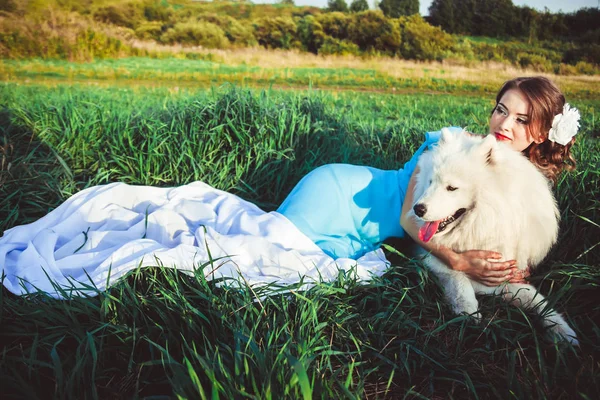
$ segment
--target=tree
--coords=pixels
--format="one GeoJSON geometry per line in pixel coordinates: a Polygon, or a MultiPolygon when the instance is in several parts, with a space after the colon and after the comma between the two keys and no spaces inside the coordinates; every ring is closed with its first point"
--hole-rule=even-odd
{"type": "Polygon", "coordinates": [[[327,9],[332,12],[348,12],[348,6],[345,0],[328,0],[328,5],[327,9]]]}
{"type": "Polygon", "coordinates": [[[478,0],[433,0],[429,8],[429,16],[425,19],[433,25],[441,27],[445,31],[450,33],[469,34],[473,32],[473,25],[474,11],[478,0]]]}
{"type": "Polygon", "coordinates": [[[349,40],[358,45],[361,50],[366,51],[374,50],[380,52],[390,55],[394,55],[399,52],[402,39],[399,25],[397,19],[386,18],[380,10],[369,10],[363,12],[352,14],[351,20],[348,26],[348,36],[349,40]]]}
{"type": "Polygon", "coordinates": [[[475,0],[475,9],[472,21],[473,26],[470,34],[481,36],[496,37],[505,37],[510,35],[513,30],[513,21],[519,17],[517,10],[511,0],[475,0]]]}
{"type": "Polygon", "coordinates": [[[370,8],[366,0],[353,0],[350,6],[350,11],[356,13],[364,11],[366,11],[370,8]]]}
{"type": "Polygon", "coordinates": [[[419,0],[381,0],[379,7],[387,17],[396,18],[403,16],[408,16],[420,13],[419,12],[419,0]]]}
{"type": "Polygon", "coordinates": [[[434,60],[441,61],[451,49],[455,43],[454,38],[439,27],[435,27],[429,24],[419,15],[412,15],[414,16],[400,18],[399,21],[403,39],[402,44],[401,53],[404,58],[420,60],[434,60]]]}

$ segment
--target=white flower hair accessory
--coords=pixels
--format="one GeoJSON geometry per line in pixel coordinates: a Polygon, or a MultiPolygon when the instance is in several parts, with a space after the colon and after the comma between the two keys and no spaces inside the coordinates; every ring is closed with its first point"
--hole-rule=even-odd
{"type": "Polygon", "coordinates": [[[580,112],[575,108],[571,108],[569,104],[565,103],[562,113],[555,116],[552,123],[552,128],[550,129],[548,138],[552,141],[560,144],[564,146],[570,142],[573,136],[577,133],[579,126],[580,112]]]}

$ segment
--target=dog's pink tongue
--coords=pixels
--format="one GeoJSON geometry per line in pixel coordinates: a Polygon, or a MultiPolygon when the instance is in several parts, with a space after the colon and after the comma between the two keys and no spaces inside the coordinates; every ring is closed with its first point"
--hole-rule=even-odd
{"type": "Polygon", "coordinates": [[[431,222],[426,222],[420,229],[418,233],[418,236],[421,241],[426,242],[430,241],[431,239],[437,231],[440,221],[433,221],[431,222]]]}

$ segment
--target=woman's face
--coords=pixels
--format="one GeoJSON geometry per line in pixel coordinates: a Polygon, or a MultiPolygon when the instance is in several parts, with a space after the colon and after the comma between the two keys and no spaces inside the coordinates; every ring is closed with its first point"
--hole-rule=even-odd
{"type": "Polygon", "coordinates": [[[527,132],[527,127],[530,122],[529,117],[531,107],[528,101],[518,89],[512,89],[505,92],[493,112],[490,121],[490,134],[494,134],[497,140],[506,142],[514,149],[518,151],[522,151],[528,147],[534,140],[527,132]]]}

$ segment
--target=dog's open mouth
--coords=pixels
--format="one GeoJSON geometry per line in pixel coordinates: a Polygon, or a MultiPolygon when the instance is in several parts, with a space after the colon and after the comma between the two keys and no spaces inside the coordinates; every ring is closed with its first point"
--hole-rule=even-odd
{"type": "Polygon", "coordinates": [[[454,222],[466,212],[466,208],[459,208],[453,215],[449,216],[442,220],[432,221],[426,221],[424,225],[419,229],[418,236],[421,241],[426,242],[430,241],[433,236],[437,233],[444,231],[448,225],[454,222]]]}

